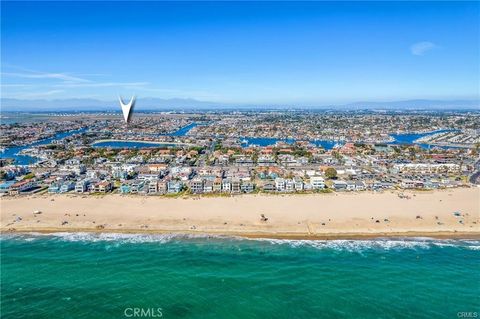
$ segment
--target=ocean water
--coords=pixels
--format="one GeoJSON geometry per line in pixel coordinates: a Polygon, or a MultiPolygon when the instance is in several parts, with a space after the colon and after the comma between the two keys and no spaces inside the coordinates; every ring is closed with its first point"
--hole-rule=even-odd
{"type": "Polygon", "coordinates": [[[480,240],[433,240],[428,238],[318,241],[280,240],[257,240],[201,236],[102,234],[64,234],[55,235],[23,234],[1,236],[1,318],[133,318],[135,308],[143,310],[144,318],[201,318],[455,318],[478,315],[480,310],[480,240]]]}
{"type": "MultiPolygon", "coordinates": [[[[86,132],[87,128],[59,133],[50,138],[45,139],[26,145],[7,148],[2,152],[0,152],[0,158],[11,158],[15,159],[15,164],[20,165],[28,165],[37,162],[37,158],[26,155],[19,155],[18,153],[24,149],[34,146],[50,144],[53,140],[59,140],[75,134],[86,132]]],[[[165,147],[174,146],[174,143],[147,143],[127,141],[113,141],[111,142],[101,142],[92,144],[95,147],[128,148],[142,148],[165,147]]],[[[186,136],[189,131],[200,124],[194,122],[181,128],[176,131],[169,134],[160,134],[160,136],[186,136]]],[[[2,124],[11,124],[16,123],[15,121],[11,122],[4,122],[2,118],[2,124]]]]}
{"type": "Polygon", "coordinates": [[[168,147],[177,146],[177,144],[173,143],[155,143],[147,142],[127,141],[105,141],[101,142],[96,142],[92,144],[93,147],[102,148],[136,148],[140,149],[151,148],[164,148],[168,147]]]}
{"type": "Polygon", "coordinates": [[[55,134],[53,137],[45,139],[26,145],[7,148],[2,152],[0,152],[0,158],[11,158],[15,159],[15,164],[20,165],[27,165],[35,163],[38,159],[34,157],[26,155],[19,155],[18,153],[23,150],[33,146],[44,145],[50,144],[53,140],[58,140],[77,134],[85,132],[87,128],[81,128],[83,129],[74,130],[55,134]]]}

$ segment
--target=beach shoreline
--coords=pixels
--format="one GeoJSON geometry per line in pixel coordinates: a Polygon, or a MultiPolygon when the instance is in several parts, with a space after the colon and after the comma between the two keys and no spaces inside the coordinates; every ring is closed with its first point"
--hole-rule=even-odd
{"type": "Polygon", "coordinates": [[[26,229],[11,231],[0,231],[0,235],[11,234],[21,235],[23,234],[30,235],[34,234],[43,235],[68,234],[81,234],[100,235],[104,234],[121,235],[151,235],[155,236],[168,235],[189,238],[206,238],[210,237],[215,238],[234,238],[257,239],[288,240],[353,240],[398,239],[396,240],[421,238],[444,240],[480,240],[480,232],[404,232],[390,233],[386,232],[370,233],[329,233],[310,235],[306,233],[236,233],[221,232],[217,233],[210,232],[208,233],[189,231],[173,232],[175,231],[126,229],[118,230],[108,229],[100,230],[96,229],[52,228],[50,229],[26,229]]]}
{"type": "Polygon", "coordinates": [[[246,195],[227,197],[187,197],[172,198],[140,196],[125,196],[114,194],[98,196],[52,195],[33,195],[18,197],[5,197],[0,199],[1,211],[0,233],[25,233],[29,232],[46,233],[101,233],[162,234],[232,236],[255,238],[324,240],[329,239],[367,239],[383,237],[417,237],[480,239],[480,188],[463,188],[425,192],[405,192],[391,191],[380,193],[365,192],[361,193],[286,195],[246,195]],[[411,199],[400,198],[399,193],[406,195],[411,199]]]}

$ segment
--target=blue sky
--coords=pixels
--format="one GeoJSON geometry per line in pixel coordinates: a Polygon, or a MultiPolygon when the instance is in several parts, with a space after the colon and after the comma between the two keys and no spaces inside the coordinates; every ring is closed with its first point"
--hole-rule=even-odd
{"type": "Polygon", "coordinates": [[[135,93],[138,97],[185,98],[228,103],[292,104],[319,105],[365,101],[383,101],[424,98],[429,99],[466,99],[479,98],[479,2],[303,2],[299,3],[279,2],[79,2],[70,1],[50,2],[2,2],[1,25],[2,97],[26,99],[88,98],[112,100],[119,94],[127,96],[135,93]]]}

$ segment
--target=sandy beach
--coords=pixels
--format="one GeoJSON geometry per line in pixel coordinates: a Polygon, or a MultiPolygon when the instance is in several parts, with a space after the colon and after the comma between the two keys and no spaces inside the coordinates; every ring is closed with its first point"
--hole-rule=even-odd
{"type": "Polygon", "coordinates": [[[39,195],[1,198],[1,232],[114,232],[191,233],[278,238],[346,238],[392,236],[415,236],[480,238],[480,187],[445,190],[416,192],[403,192],[409,199],[399,197],[400,192],[394,191],[332,194],[286,195],[245,195],[229,197],[188,197],[173,198],[140,196],[104,195],[39,195]],[[268,220],[262,220],[261,213],[268,220]]]}

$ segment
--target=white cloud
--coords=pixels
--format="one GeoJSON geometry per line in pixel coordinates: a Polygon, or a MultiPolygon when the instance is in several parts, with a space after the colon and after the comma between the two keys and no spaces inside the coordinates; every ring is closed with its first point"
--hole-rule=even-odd
{"type": "Polygon", "coordinates": [[[76,88],[89,87],[93,88],[98,87],[141,87],[149,84],[149,82],[90,82],[88,83],[70,83],[58,84],[54,86],[56,87],[71,88],[76,88]]]}
{"type": "Polygon", "coordinates": [[[6,76],[23,78],[34,79],[54,79],[72,82],[81,82],[83,83],[91,81],[84,79],[68,75],[69,74],[61,73],[39,73],[41,72],[33,73],[20,73],[4,72],[3,71],[2,76],[6,76]]]}
{"type": "Polygon", "coordinates": [[[429,51],[437,47],[437,45],[431,42],[427,41],[422,41],[424,42],[420,42],[413,44],[410,48],[410,50],[413,55],[422,56],[428,52],[429,51]]]}
{"type": "Polygon", "coordinates": [[[208,92],[200,90],[186,90],[155,87],[153,83],[147,82],[121,82],[105,80],[100,82],[98,79],[90,79],[90,77],[111,77],[107,74],[91,73],[44,72],[11,65],[4,65],[9,71],[1,73],[3,82],[0,86],[3,97],[22,98],[35,98],[65,96],[78,96],[84,94],[88,89],[88,94],[93,96],[92,91],[101,92],[102,97],[108,96],[117,91],[127,90],[137,92],[154,93],[155,96],[160,96],[163,98],[189,98],[201,100],[224,100],[224,97],[208,92]],[[10,82],[27,81],[22,79],[29,79],[28,83],[5,83],[10,82]]]}

